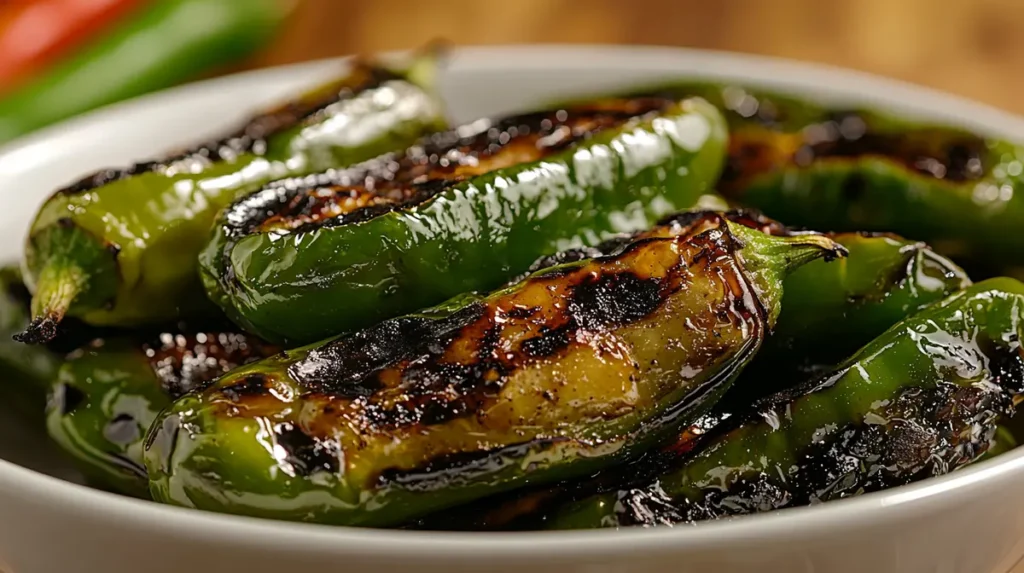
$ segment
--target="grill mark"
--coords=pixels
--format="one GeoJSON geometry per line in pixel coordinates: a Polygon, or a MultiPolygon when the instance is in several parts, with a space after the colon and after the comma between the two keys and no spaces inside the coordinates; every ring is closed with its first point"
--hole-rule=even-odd
{"type": "Polygon", "coordinates": [[[659,280],[646,280],[629,273],[618,273],[596,277],[577,286],[569,303],[569,311],[574,322],[584,329],[591,329],[631,323],[639,320],[653,313],[663,301],[666,295],[659,287],[659,280]]]}
{"type": "Polygon", "coordinates": [[[340,447],[336,441],[330,440],[321,440],[310,435],[294,424],[285,422],[275,425],[274,432],[276,443],[285,453],[284,461],[292,467],[296,476],[308,476],[321,471],[336,474],[340,471],[339,454],[340,447]]]}
{"type": "Polygon", "coordinates": [[[321,87],[307,97],[290,102],[252,117],[238,130],[223,138],[172,154],[163,159],[140,162],[128,167],[103,169],[87,176],[57,191],[56,194],[67,195],[81,194],[123,179],[145,173],[163,170],[175,164],[203,164],[219,161],[232,161],[240,155],[251,153],[262,156],[267,148],[267,139],[279,133],[309,120],[317,121],[327,107],[352,97],[360,92],[378,87],[388,81],[397,80],[402,78],[391,71],[362,62],[355,62],[348,76],[321,87]]]}
{"type": "Polygon", "coordinates": [[[586,140],[603,131],[643,119],[668,109],[675,100],[656,98],[634,98],[600,101],[571,107],[515,116],[493,122],[482,120],[449,131],[431,135],[402,153],[385,155],[357,166],[311,178],[294,179],[276,183],[272,191],[261,193],[263,200],[238,201],[228,211],[228,233],[233,236],[259,232],[300,233],[323,227],[351,224],[421,203],[466,179],[523,163],[536,161],[586,140]]]}
{"type": "Polygon", "coordinates": [[[245,334],[225,332],[207,332],[183,334],[166,332],[159,335],[156,339],[142,344],[142,350],[161,385],[162,389],[173,399],[205,386],[216,378],[239,366],[271,355],[279,350],[245,334]]]}
{"type": "MultiPolygon", "coordinates": [[[[805,126],[799,133],[779,133],[748,126],[735,130],[730,140],[728,156],[721,180],[721,188],[732,193],[742,191],[755,177],[792,167],[805,168],[819,162],[853,161],[872,157],[886,159],[917,175],[958,184],[977,181],[986,176],[991,167],[985,141],[978,136],[942,128],[922,128],[900,134],[872,130],[870,119],[857,112],[840,111],[830,114],[823,121],[805,126]]],[[[844,183],[843,192],[854,199],[863,192],[865,181],[856,176],[844,183]]]]}

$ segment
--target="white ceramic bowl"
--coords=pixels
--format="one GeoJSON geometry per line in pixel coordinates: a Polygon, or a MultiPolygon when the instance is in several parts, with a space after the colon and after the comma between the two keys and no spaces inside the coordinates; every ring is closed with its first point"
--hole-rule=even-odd
{"type": "MultiPolygon", "coordinates": [[[[234,517],[161,506],[92,490],[74,483],[76,477],[35,428],[20,427],[7,416],[0,415],[0,550],[0,571],[11,573],[265,572],[304,571],[358,573],[402,571],[433,572],[586,573],[667,571],[728,573],[741,571],[895,573],[932,572],[1005,573],[1024,552],[1024,448],[947,476],[910,486],[819,506],[671,529],[509,534],[428,533],[315,526],[234,517]]],[[[957,123],[991,134],[1024,140],[1024,121],[989,108],[930,91],[857,73],[755,57],[668,48],[538,47],[459,49],[443,79],[444,93],[457,120],[525,108],[553,97],[680,75],[697,75],[730,78],[790,90],[835,102],[866,103],[922,118],[957,123]]],[[[320,62],[240,75],[184,87],[115,106],[47,130],[7,147],[0,156],[0,260],[16,257],[32,212],[51,190],[95,168],[121,164],[214,134],[258,107],[324,77],[339,66],[339,62],[320,62]]]]}

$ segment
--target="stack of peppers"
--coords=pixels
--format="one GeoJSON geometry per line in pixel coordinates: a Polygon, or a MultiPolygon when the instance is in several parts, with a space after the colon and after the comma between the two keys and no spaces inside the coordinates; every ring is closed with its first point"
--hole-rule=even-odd
{"type": "Polygon", "coordinates": [[[290,0],[11,0],[0,3],[0,144],[44,126],[102,106],[188,81],[245,57],[265,45],[291,10],[290,0]]]}

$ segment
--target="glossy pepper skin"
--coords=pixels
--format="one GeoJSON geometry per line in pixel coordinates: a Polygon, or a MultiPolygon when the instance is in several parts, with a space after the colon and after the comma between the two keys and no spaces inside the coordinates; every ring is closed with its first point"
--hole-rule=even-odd
{"type": "MultiPolygon", "coordinates": [[[[263,47],[284,22],[294,2],[283,0],[134,0],[139,6],[129,12],[82,47],[4,95],[0,102],[0,143],[50,124],[99,107],[192,80],[203,73],[236,61],[263,47]],[[145,50],[145,57],[140,57],[140,50],[145,50]]],[[[86,10],[59,7],[63,28],[86,10]]],[[[90,11],[99,11],[105,3],[118,12],[109,0],[77,3],[91,5],[90,11]]],[[[36,31],[30,38],[38,46],[48,39],[36,31]]]]}
{"type": "MultiPolygon", "coordinates": [[[[814,260],[791,273],[784,281],[782,309],[776,325],[753,360],[726,395],[699,424],[692,427],[684,443],[718,423],[725,413],[741,410],[758,398],[796,385],[830,369],[901,320],[971,284],[964,272],[952,262],[931,251],[925,244],[886,234],[839,233],[827,235],[848,250],[847,257],[834,261],[814,260]]],[[[486,529],[531,527],[529,515],[577,490],[595,486],[593,480],[510,494],[509,499],[485,500],[474,506],[430,517],[418,526],[430,529],[486,529]]],[[[616,241],[609,241],[593,249],[568,251],[536,262],[538,267],[614,252],[623,241],[653,236],[677,236],[694,232],[695,226],[705,224],[699,213],[680,213],[662,220],[655,229],[616,241]]],[[[729,220],[777,236],[790,236],[796,232],[752,210],[735,210],[724,214],[729,220]]],[[[679,444],[672,445],[661,457],[678,455],[679,444]]],[[[601,479],[615,481],[614,469],[601,479]]],[[[627,467],[624,473],[632,475],[636,472],[627,467]]]]}
{"type": "Polygon", "coordinates": [[[279,181],[241,200],[223,213],[214,237],[201,256],[201,270],[208,294],[237,323],[265,339],[290,345],[309,343],[435,304],[463,292],[494,289],[527,268],[537,257],[577,245],[592,245],[613,234],[646,228],[664,214],[692,206],[719,176],[724,154],[726,129],[718,110],[698,99],[636,98],[599,100],[493,121],[482,120],[429,138],[401,154],[388,155],[352,169],[307,181],[279,181]]]}
{"type": "Polygon", "coordinates": [[[437,53],[426,52],[401,73],[366,62],[356,62],[346,76],[318,88],[288,104],[253,118],[240,130],[223,139],[174,156],[121,169],[101,171],[53,194],[38,212],[30,230],[23,265],[27,282],[33,293],[33,323],[22,338],[26,343],[49,340],[66,313],[92,324],[127,326],[165,323],[207,312],[210,308],[196,270],[196,256],[207,239],[217,211],[241,195],[275,178],[349,165],[407,145],[442,124],[440,105],[430,90],[437,53]]]}
{"type": "Polygon", "coordinates": [[[96,340],[70,354],[53,379],[46,407],[46,424],[48,433],[77,463],[82,472],[94,486],[137,497],[148,497],[148,484],[142,458],[144,438],[157,414],[175,399],[246,363],[268,356],[278,350],[249,336],[235,332],[191,331],[187,330],[162,332],[149,338],[138,335],[96,340]]]}
{"type": "MultiPolygon", "coordinates": [[[[971,284],[969,277],[958,265],[931,250],[926,244],[885,233],[833,233],[826,235],[847,249],[847,256],[838,261],[814,261],[796,270],[785,279],[784,297],[778,322],[750,367],[735,387],[745,400],[783,389],[779,384],[791,383],[832,367],[899,321],[971,284]]],[[[569,250],[537,260],[533,266],[539,268],[614,252],[624,243],[650,237],[671,237],[690,234],[707,222],[700,211],[676,213],[663,219],[653,229],[611,239],[594,247],[569,250]]],[[[750,209],[739,209],[723,213],[728,220],[776,236],[791,236],[801,233],[750,209]]]]}
{"type": "Polygon", "coordinates": [[[628,95],[700,96],[723,110],[730,129],[729,157],[718,189],[733,202],[755,208],[789,225],[805,226],[824,231],[880,231],[927,242],[938,252],[959,262],[977,279],[999,275],[1024,276],[1024,262],[1018,254],[1024,249],[1024,241],[1016,241],[1024,218],[1024,146],[971,132],[951,125],[917,123],[875,110],[820,104],[801,97],[752,86],[694,81],[677,81],[625,90],[628,95]]]}
{"type": "Polygon", "coordinates": [[[822,236],[777,238],[725,223],[711,212],[712,227],[692,236],[639,241],[618,254],[545,269],[517,284],[484,297],[465,295],[422,313],[389,320],[374,327],[283,354],[234,371],[208,389],[177,400],[153,426],[145,453],[152,494],[158,501],[216,511],[323,523],[374,526],[395,525],[429,512],[528,484],[581,475],[634,457],[677,433],[715,402],[754,353],[777,312],[783,275],[815,257],[842,255],[841,248],[822,236]]]}
{"type": "Polygon", "coordinates": [[[896,325],[827,375],[763,400],[711,428],[694,446],[695,453],[647,483],[569,503],[546,518],[546,528],[580,528],[667,524],[752,513],[843,498],[900,485],[952,471],[981,457],[992,444],[999,419],[1012,415],[1014,404],[1024,391],[1024,362],[1021,345],[1024,323],[1024,284],[1007,277],[978,282],[896,325]]]}
{"type": "Polygon", "coordinates": [[[733,403],[738,398],[748,400],[784,389],[787,382],[792,384],[832,368],[898,322],[924,308],[970,285],[971,281],[959,266],[933,251],[925,244],[888,234],[833,233],[827,235],[848,250],[847,257],[829,264],[817,261],[800,268],[786,279],[781,313],[778,323],[750,367],[737,383],[734,394],[727,397],[726,402],[733,403]]]}

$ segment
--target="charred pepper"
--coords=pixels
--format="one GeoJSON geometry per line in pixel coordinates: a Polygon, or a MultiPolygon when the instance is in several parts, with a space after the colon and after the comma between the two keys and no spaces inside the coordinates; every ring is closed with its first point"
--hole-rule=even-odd
{"type": "MultiPolygon", "coordinates": [[[[836,262],[814,261],[793,272],[785,281],[784,298],[778,323],[735,389],[749,399],[751,390],[763,395],[782,389],[776,382],[795,383],[801,375],[830,368],[901,320],[971,284],[965,272],[953,262],[932,251],[926,244],[883,233],[833,233],[826,235],[847,249],[847,256],[836,262]]],[[[568,250],[538,260],[532,267],[539,268],[614,252],[624,244],[648,237],[673,237],[692,233],[708,222],[700,211],[673,214],[661,220],[653,229],[608,240],[594,247],[568,250]]],[[[728,220],[775,236],[792,236],[800,233],[753,210],[741,209],[723,213],[728,220]]]]}
{"type": "Polygon", "coordinates": [[[920,123],[862,107],[826,105],[793,95],[752,86],[683,80],[625,90],[628,95],[700,96],[723,110],[730,129],[728,158],[718,189],[732,201],[759,209],[787,224],[831,231],[871,231],[890,232],[929,243],[936,251],[956,260],[977,278],[1000,275],[1024,276],[1023,242],[1016,242],[1024,217],[1024,147],[1017,143],[975,133],[951,124],[920,123]]]}
{"type": "Polygon", "coordinates": [[[645,484],[576,501],[554,512],[547,522],[548,528],[581,528],[668,524],[736,515],[833,500],[887,488],[950,472],[979,458],[992,444],[999,419],[1011,415],[1024,390],[1024,359],[1020,340],[1024,330],[1024,284],[1007,277],[983,281],[955,294],[892,327],[829,374],[766,398],[749,409],[716,425],[696,443],[694,455],[645,484]]]}
{"type": "Polygon", "coordinates": [[[387,320],[373,327],[279,355],[231,372],[206,390],[179,398],[152,426],[145,458],[155,500],[228,513],[336,524],[387,526],[436,510],[517,487],[579,475],[633,458],[676,434],[715,402],[754,353],[777,315],[784,275],[814,258],[842,255],[841,248],[823,236],[771,237],[707,213],[710,224],[695,235],[641,240],[616,254],[553,267],[487,296],[465,295],[422,313],[387,320]]]}
{"type": "MultiPolygon", "coordinates": [[[[792,272],[785,280],[781,314],[776,325],[749,366],[713,410],[686,433],[680,443],[674,444],[659,457],[676,457],[682,444],[687,444],[732,412],[746,407],[760,397],[794,386],[830,369],[899,321],[971,284],[961,269],[923,244],[886,234],[841,233],[827,235],[849,251],[846,257],[834,262],[813,261],[792,272]]],[[[532,527],[530,515],[578,490],[596,487],[594,480],[510,494],[510,499],[485,500],[470,507],[429,517],[418,526],[430,529],[483,529],[532,527]]],[[[654,230],[603,244],[595,248],[568,251],[537,261],[538,268],[613,252],[625,241],[654,236],[676,236],[693,233],[696,225],[707,224],[699,213],[681,213],[662,220],[654,230]]],[[[751,210],[725,212],[727,219],[776,236],[790,236],[796,232],[751,210]]],[[[612,471],[601,479],[609,483],[623,478],[612,471]]],[[[628,467],[624,472],[634,475],[638,472],[628,467]]]]}
{"type": "Polygon", "coordinates": [[[144,438],[157,414],[175,399],[208,383],[238,366],[267,356],[278,350],[241,333],[192,331],[186,330],[159,333],[148,339],[124,336],[118,338],[98,339],[69,355],[52,382],[46,410],[46,426],[51,437],[74,458],[82,472],[94,486],[138,497],[148,497],[148,484],[142,458],[144,438]]]}
{"type": "Polygon", "coordinates": [[[223,213],[213,239],[201,255],[201,271],[208,293],[238,324],[268,340],[294,345],[308,343],[432,305],[462,292],[495,289],[540,256],[577,245],[592,245],[613,234],[644,229],[665,214],[693,205],[720,175],[727,131],[717,110],[700,99],[637,98],[598,100],[494,121],[481,120],[431,137],[403,153],[387,155],[352,169],[309,180],[281,180],[235,203],[223,213]]]}
{"type": "Polygon", "coordinates": [[[159,324],[196,314],[207,305],[196,269],[196,257],[206,240],[217,211],[239,196],[272,179],[349,165],[410,144],[442,123],[440,106],[430,90],[437,55],[433,51],[421,55],[405,73],[357,60],[348,75],[309,92],[300,99],[251,119],[241,130],[223,139],[162,160],[137,164],[128,168],[101,171],[53,194],[38,213],[29,233],[23,267],[33,298],[33,322],[21,338],[25,342],[43,342],[53,337],[56,325],[68,314],[92,324],[121,325],[159,324]]]}

